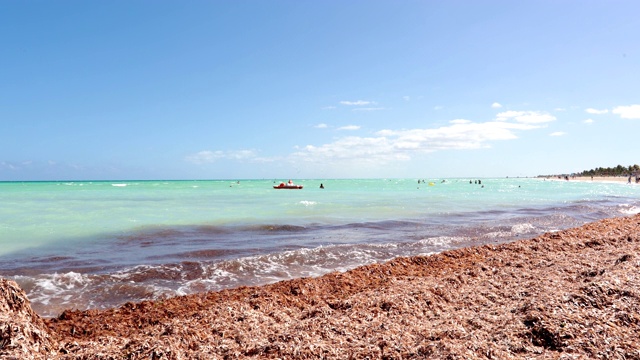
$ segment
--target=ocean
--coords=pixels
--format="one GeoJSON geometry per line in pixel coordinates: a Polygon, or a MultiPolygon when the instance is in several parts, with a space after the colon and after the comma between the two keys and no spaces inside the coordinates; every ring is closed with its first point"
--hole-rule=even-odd
{"type": "Polygon", "coordinates": [[[103,309],[131,302],[244,286],[260,285],[293,278],[318,276],[335,271],[345,271],[361,265],[386,261],[399,256],[428,255],[454,248],[508,242],[580,225],[603,218],[625,216],[640,212],[640,186],[635,184],[554,180],[535,178],[481,179],[293,179],[296,184],[305,185],[301,190],[273,189],[274,185],[289,179],[190,181],[86,181],[64,182],[0,182],[0,276],[14,280],[26,291],[35,311],[46,318],[56,316],[66,309],[103,309]]]}

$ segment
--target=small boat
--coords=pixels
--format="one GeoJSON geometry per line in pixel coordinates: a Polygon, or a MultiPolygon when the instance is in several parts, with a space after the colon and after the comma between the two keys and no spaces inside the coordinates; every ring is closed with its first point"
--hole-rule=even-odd
{"type": "Polygon", "coordinates": [[[275,189],[302,189],[303,187],[303,185],[298,185],[294,184],[290,179],[288,182],[288,183],[281,182],[280,184],[276,186],[275,184],[273,187],[275,189]]]}

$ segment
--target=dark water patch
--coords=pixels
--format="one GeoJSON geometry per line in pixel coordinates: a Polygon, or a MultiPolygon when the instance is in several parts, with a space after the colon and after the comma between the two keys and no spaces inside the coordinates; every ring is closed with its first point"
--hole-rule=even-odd
{"type": "Polygon", "coordinates": [[[274,233],[281,232],[299,232],[308,230],[303,226],[299,226],[284,224],[272,224],[266,225],[253,225],[238,229],[240,231],[244,231],[253,232],[253,231],[262,233],[264,232],[271,233],[276,232],[274,233]]]}
{"type": "Polygon", "coordinates": [[[208,235],[228,234],[229,233],[233,231],[229,229],[229,228],[221,226],[207,225],[200,225],[193,227],[193,233],[197,234],[208,235]]]}
{"type": "Polygon", "coordinates": [[[170,254],[148,257],[148,259],[155,260],[160,260],[172,258],[192,259],[209,260],[225,258],[236,256],[241,252],[236,250],[226,249],[204,249],[200,250],[197,250],[180,253],[170,254]]]}
{"type": "Polygon", "coordinates": [[[176,241],[174,240],[183,237],[183,232],[172,228],[165,228],[163,229],[159,229],[148,231],[141,231],[130,234],[123,235],[118,237],[118,241],[127,244],[135,244],[139,246],[147,246],[152,245],[158,242],[176,241]]]}
{"type": "Polygon", "coordinates": [[[548,209],[540,208],[522,208],[514,211],[513,213],[518,215],[519,216],[527,216],[534,217],[543,216],[548,214],[548,209]]]}
{"type": "Polygon", "coordinates": [[[387,220],[383,221],[370,222],[358,223],[354,223],[346,225],[346,227],[358,228],[362,228],[374,230],[382,230],[380,231],[400,229],[411,228],[421,225],[419,221],[413,221],[403,220],[405,221],[397,220],[387,220]]]}
{"type": "Polygon", "coordinates": [[[74,260],[75,258],[67,256],[47,256],[45,257],[36,257],[31,259],[32,264],[33,263],[57,263],[67,261],[74,260]]]}

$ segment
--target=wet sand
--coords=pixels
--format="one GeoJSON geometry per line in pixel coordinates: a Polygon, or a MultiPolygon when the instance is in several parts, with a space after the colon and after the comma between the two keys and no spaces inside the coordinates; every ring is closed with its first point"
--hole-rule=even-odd
{"type": "Polygon", "coordinates": [[[260,287],[249,287],[134,304],[104,311],[66,311],[57,318],[42,320],[32,312],[21,290],[13,282],[0,282],[0,357],[22,359],[214,359],[245,358],[414,359],[429,358],[466,359],[572,359],[577,358],[640,359],[640,214],[631,217],[602,220],[576,228],[502,245],[466,248],[424,257],[398,258],[387,263],[361,267],[345,273],[333,273],[317,278],[291,280],[260,287]]]}

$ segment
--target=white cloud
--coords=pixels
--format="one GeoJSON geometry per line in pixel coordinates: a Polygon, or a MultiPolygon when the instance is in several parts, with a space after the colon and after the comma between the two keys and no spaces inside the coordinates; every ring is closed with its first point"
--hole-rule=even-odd
{"type": "Polygon", "coordinates": [[[217,161],[222,159],[239,160],[247,160],[256,158],[256,152],[253,150],[222,151],[212,151],[207,150],[192,154],[188,155],[184,158],[188,162],[200,165],[200,164],[213,163],[217,161]]]}
{"type": "Polygon", "coordinates": [[[583,123],[587,124],[591,124],[594,123],[594,120],[590,118],[589,119],[583,120],[583,123]]]}
{"type": "Polygon", "coordinates": [[[352,136],[339,139],[332,143],[319,146],[308,145],[298,152],[291,155],[292,159],[298,159],[311,162],[320,162],[353,161],[369,163],[375,163],[402,160],[407,160],[410,158],[401,152],[395,151],[393,144],[390,140],[384,137],[359,137],[352,136]]]}
{"type": "Polygon", "coordinates": [[[436,106],[435,105],[434,110],[436,110],[436,111],[444,109],[444,106],[437,105],[439,106],[436,106]]]}
{"type": "Polygon", "coordinates": [[[328,127],[328,125],[324,123],[321,123],[314,126],[316,128],[323,129],[328,127]]]}
{"type": "Polygon", "coordinates": [[[555,137],[563,136],[567,134],[565,132],[557,131],[559,132],[554,132],[548,135],[555,137]]]}
{"type": "Polygon", "coordinates": [[[620,115],[621,118],[628,119],[640,119],[640,105],[636,104],[635,105],[625,106],[619,106],[613,109],[612,113],[619,115],[620,115]]]}
{"type": "Polygon", "coordinates": [[[356,108],[352,110],[354,111],[378,111],[383,110],[386,108],[378,107],[370,107],[366,108],[356,108]]]}
{"type": "Polygon", "coordinates": [[[348,106],[360,106],[376,104],[375,102],[360,100],[356,100],[358,101],[340,101],[340,104],[348,106]]]}
{"type": "Polygon", "coordinates": [[[501,103],[495,102],[490,106],[495,109],[504,107],[500,104],[501,103]]]}
{"type": "MultiPolygon", "coordinates": [[[[512,116],[503,121],[493,121],[482,123],[478,123],[463,119],[452,120],[449,125],[436,128],[401,130],[386,129],[379,131],[372,137],[363,137],[351,136],[338,139],[334,142],[318,146],[308,145],[290,156],[290,160],[301,160],[309,162],[330,163],[342,162],[350,164],[363,163],[373,163],[382,164],[394,161],[401,161],[410,160],[412,155],[420,153],[428,153],[440,150],[462,150],[490,148],[493,142],[497,141],[518,139],[518,132],[540,128],[540,125],[529,119],[519,121],[512,116]]],[[[531,116],[531,114],[525,113],[517,116],[531,116]]]]}
{"type": "Polygon", "coordinates": [[[532,125],[503,122],[491,122],[479,123],[459,121],[454,121],[451,125],[433,129],[418,129],[394,131],[392,130],[385,130],[378,133],[392,138],[396,147],[401,148],[421,149],[422,151],[429,152],[437,150],[468,149],[474,149],[490,147],[489,141],[516,139],[517,137],[513,130],[525,130],[533,128],[532,125]]]}
{"type": "MultiPolygon", "coordinates": [[[[513,140],[518,138],[521,132],[545,127],[547,122],[557,120],[552,115],[534,111],[507,111],[499,114],[495,120],[484,122],[476,122],[465,119],[455,119],[443,126],[432,128],[396,129],[390,128],[381,130],[368,137],[354,136],[342,136],[329,143],[317,145],[313,144],[298,147],[289,155],[259,158],[254,150],[228,151],[203,151],[187,156],[185,160],[195,164],[213,163],[221,159],[257,162],[283,161],[291,163],[302,162],[342,167],[378,166],[399,161],[407,161],[419,154],[431,153],[441,150],[468,150],[489,148],[497,141],[513,140]]],[[[338,130],[353,131],[361,129],[359,125],[348,125],[337,128],[338,130]]],[[[553,133],[552,136],[559,136],[565,133],[553,133]]],[[[314,126],[322,128],[325,124],[314,126]]]]}
{"type": "Polygon", "coordinates": [[[528,124],[537,124],[555,121],[556,117],[552,115],[543,112],[531,111],[506,111],[496,115],[496,121],[506,121],[512,119],[519,123],[528,124]]]}
{"type": "Polygon", "coordinates": [[[403,99],[406,101],[410,101],[410,97],[408,96],[403,96],[403,99]]]}
{"type": "Polygon", "coordinates": [[[525,113],[523,112],[525,111],[505,111],[507,112],[502,112],[497,114],[496,116],[498,121],[505,121],[515,117],[515,116],[519,116],[525,113]]]}
{"type": "Polygon", "coordinates": [[[255,158],[257,154],[254,150],[240,150],[236,151],[228,151],[226,154],[226,158],[240,160],[255,158]]]}
{"type": "Polygon", "coordinates": [[[185,158],[186,161],[196,164],[212,163],[213,162],[224,157],[224,151],[201,151],[194,154],[187,155],[185,158]]]}
{"type": "Polygon", "coordinates": [[[587,108],[585,111],[590,114],[596,114],[601,115],[599,114],[604,114],[608,113],[608,109],[599,110],[597,109],[591,108],[587,108]]]}
{"type": "Polygon", "coordinates": [[[361,126],[355,125],[346,125],[348,126],[339,127],[338,130],[350,130],[348,131],[358,130],[362,127],[361,126]]]}

